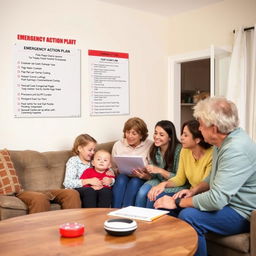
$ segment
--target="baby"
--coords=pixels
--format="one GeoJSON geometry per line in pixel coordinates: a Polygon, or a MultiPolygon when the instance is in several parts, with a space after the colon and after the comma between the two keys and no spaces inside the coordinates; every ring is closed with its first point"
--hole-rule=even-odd
{"type": "Polygon", "coordinates": [[[86,189],[86,203],[85,208],[95,207],[110,207],[112,199],[112,193],[111,186],[114,184],[115,178],[114,172],[110,169],[111,165],[111,155],[108,151],[104,150],[98,150],[94,155],[92,162],[93,167],[85,170],[79,179],[84,179],[84,186],[86,189]]]}

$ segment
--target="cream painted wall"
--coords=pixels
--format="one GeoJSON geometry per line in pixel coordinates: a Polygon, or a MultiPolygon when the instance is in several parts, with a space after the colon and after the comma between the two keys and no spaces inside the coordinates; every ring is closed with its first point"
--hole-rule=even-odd
{"type": "MultiPolygon", "coordinates": [[[[210,45],[232,49],[233,37],[233,29],[243,26],[248,27],[255,25],[256,23],[256,0],[225,0],[206,7],[181,14],[174,17],[170,18],[169,29],[170,38],[169,51],[169,56],[177,59],[185,59],[189,60],[192,55],[195,60],[200,55],[204,56],[207,51],[208,58],[210,55],[210,45]]],[[[169,119],[173,120],[173,121],[179,131],[180,121],[180,111],[179,107],[180,103],[179,95],[180,95],[178,79],[178,71],[176,76],[172,73],[174,70],[170,64],[169,70],[172,75],[168,84],[170,102],[169,111],[169,119]]],[[[215,62],[215,91],[216,89],[219,96],[225,94],[227,81],[230,57],[223,58],[223,55],[219,60],[215,62]]]]}
{"type": "Polygon", "coordinates": [[[167,57],[172,55],[207,49],[210,44],[221,46],[231,46],[233,38],[233,29],[242,25],[250,26],[256,23],[256,0],[227,0],[204,8],[179,15],[170,19],[93,0],[54,0],[0,0],[0,31],[1,35],[0,46],[0,102],[1,106],[0,115],[0,148],[19,149],[32,149],[41,151],[66,149],[71,147],[74,139],[79,133],[89,133],[100,142],[119,139],[122,135],[123,123],[131,116],[140,116],[148,123],[151,138],[154,125],[158,120],[168,118],[167,98],[167,57]],[[16,40],[17,34],[26,34],[76,39],[78,44],[74,47],[81,49],[81,102],[82,113],[81,118],[13,118],[13,86],[12,47],[16,40]],[[87,49],[128,52],[130,56],[130,116],[93,117],[89,117],[88,94],[89,89],[88,78],[87,49]]]}
{"type": "Polygon", "coordinates": [[[218,46],[226,46],[231,47],[233,40],[233,30],[242,26],[249,27],[256,24],[256,0],[224,0],[216,4],[182,14],[176,16],[170,19],[170,24],[169,28],[170,36],[169,54],[172,55],[208,49],[211,44],[218,46]]]}
{"type": "Polygon", "coordinates": [[[76,136],[82,133],[88,133],[101,142],[119,139],[122,135],[123,124],[129,117],[136,116],[143,118],[148,125],[151,137],[154,125],[158,120],[166,118],[167,114],[166,104],[167,100],[167,71],[168,41],[168,19],[166,18],[92,0],[6,0],[0,0],[0,32],[1,36],[0,45],[0,101],[1,105],[0,118],[0,148],[17,149],[21,150],[30,149],[42,151],[67,149],[71,147],[76,136]],[[81,49],[81,107],[82,111],[81,118],[14,118],[13,109],[13,87],[12,48],[18,34],[45,36],[76,39],[77,43],[75,47],[81,49]],[[88,58],[87,53],[88,49],[124,52],[129,53],[130,87],[130,115],[122,116],[94,117],[89,116],[88,58]]]}

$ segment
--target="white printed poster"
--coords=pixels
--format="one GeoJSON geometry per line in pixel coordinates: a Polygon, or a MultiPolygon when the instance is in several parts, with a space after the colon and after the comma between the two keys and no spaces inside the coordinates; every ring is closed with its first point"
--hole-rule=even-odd
{"type": "Polygon", "coordinates": [[[80,101],[80,50],[76,49],[71,49],[63,45],[59,47],[53,46],[35,46],[34,44],[26,43],[18,43],[14,45],[14,117],[79,117],[81,112],[80,101]]]}
{"type": "Polygon", "coordinates": [[[91,89],[90,98],[90,115],[94,116],[111,115],[129,115],[129,67],[128,63],[129,57],[128,53],[123,53],[103,51],[93,50],[88,50],[89,60],[89,76],[91,89]]]}

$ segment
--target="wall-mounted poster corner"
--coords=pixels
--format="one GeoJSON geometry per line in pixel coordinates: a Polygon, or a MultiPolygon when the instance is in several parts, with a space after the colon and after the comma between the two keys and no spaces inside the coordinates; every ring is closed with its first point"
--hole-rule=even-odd
{"type": "Polygon", "coordinates": [[[44,44],[39,45],[34,43],[28,42],[22,43],[18,42],[14,46],[14,117],[81,117],[80,90],[80,49],[71,49],[64,45],[59,46],[44,44]]]}
{"type": "Polygon", "coordinates": [[[89,62],[89,78],[91,91],[90,94],[90,115],[93,116],[120,115],[129,115],[129,54],[127,53],[114,52],[95,50],[88,50],[89,62]]]}

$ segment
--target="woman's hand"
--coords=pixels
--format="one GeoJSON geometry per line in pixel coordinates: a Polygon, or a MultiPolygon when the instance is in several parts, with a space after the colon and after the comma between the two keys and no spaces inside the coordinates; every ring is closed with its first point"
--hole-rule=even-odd
{"type": "Polygon", "coordinates": [[[114,170],[110,169],[106,172],[106,175],[111,176],[115,176],[114,170]]]}
{"type": "Polygon", "coordinates": [[[189,189],[184,189],[174,194],[173,197],[174,199],[181,198],[188,198],[193,196],[195,194],[189,189]]]}
{"type": "Polygon", "coordinates": [[[150,172],[149,174],[145,168],[141,169],[134,169],[132,172],[133,176],[138,178],[147,180],[151,179],[151,177],[150,172]]]}
{"type": "Polygon", "coordinates": [[[158,208],[171,209],[176,209],[177,207],[175,201],[175,199],[173,197],[165,195],[165,196],[162,197],[157,200],[156,201],[154,204],[154,208],[158,208]]]}
{"type": "Polygon", "coordinates": [[[166,183],[167,182],[163,182],[157,185],[152,187],[148,193],[147,195],[149,200],[151,201],[155,201],[157,196],[164,191],[166,183]]]}
{"type": "Polygon", "coordinates": [[[148,165],[145,167],[148,172],[153,174],[154,173],[160,173],[159,170],[160,168],[157,167],[152,165],[148,165]]]}
{"type": "MultiPolygon", "coordinates": [[[[158,174],[158,173],[162,175],[163,169],[153,165],[148,165],[144,168],[146,169],[148,173],[153,174],[158,174]]],[[[168,173],[169,175],[169,172],[168,173]]]]}

